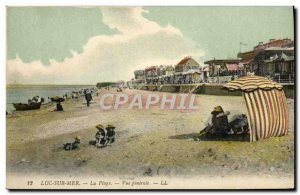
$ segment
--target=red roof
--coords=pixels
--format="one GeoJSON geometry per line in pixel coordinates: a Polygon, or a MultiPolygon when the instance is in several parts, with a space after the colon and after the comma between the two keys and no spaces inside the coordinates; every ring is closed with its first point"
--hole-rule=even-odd
{"type": "Polygon", "coordinates": [[[238,69],[237,64],[226,64],[228,71],[237,71],[238,69]]]}
{"type": "Polygon", "coordinates": [[[192,57],[187,57],[183,59],[176,65],[185,65],[191,58],[192,57]]]}
{"type": "Polygon", "coordinates": [[[270,40],[269,42],[259,45],[255,46],[254,49],[266,49],[272,47],[283,47],[284,45],[292,43],[292,40],[288,39],[276,39],[278,40],[273,39],[275,40],[270,40]]]}
{"type": "Polygon", "coordinates": [[[282,45],[283,45],[287,42],[284,40],[275,40],[264,44],[264,46],[269,47],[282,47],[282,45]]]}

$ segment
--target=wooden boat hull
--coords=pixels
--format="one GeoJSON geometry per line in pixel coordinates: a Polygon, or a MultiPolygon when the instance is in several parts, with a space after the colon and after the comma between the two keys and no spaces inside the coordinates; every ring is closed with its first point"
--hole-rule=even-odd
{"type": "Polygon", "coordinates": [[[13,103],[14,108],[18,111],[33,110],[35,110],[40,109],[41,105],[41,102],[39,102],[37,103],[26,104],[20,103],[13,103]]]}

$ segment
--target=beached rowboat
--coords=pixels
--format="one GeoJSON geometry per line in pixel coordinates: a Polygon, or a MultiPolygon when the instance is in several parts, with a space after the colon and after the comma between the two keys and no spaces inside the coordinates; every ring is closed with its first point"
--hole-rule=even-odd
{"type": "Polygon", "coordinates": [[[17,103],[13,103],[13,105],[17,111],[32,110],[40,109],[41,105],[42,102],[36,102],[38,103],[33,102],[29,104],[17,103]]]}

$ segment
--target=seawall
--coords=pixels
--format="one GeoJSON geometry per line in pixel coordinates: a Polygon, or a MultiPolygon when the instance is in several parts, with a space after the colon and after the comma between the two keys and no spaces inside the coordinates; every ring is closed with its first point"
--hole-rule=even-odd
{"type": "MultiPolygon", "coordinates": [[[[156,91],[174,93],[186,93],[203,94],[207,95],[226,96],[242,96],[242,92],[240,91],[229,91],[225,89],[224,89],[222,85],[214,84],[182,84],[174,85],[169,84],[165,85],[145,85],[141,87],[137,88],[138,89],[152,91],[156,91]]],[[[286,97],[289,98],[294,98],[294,85],[285,85],[283,88],[285,92],[286,97]]]]}

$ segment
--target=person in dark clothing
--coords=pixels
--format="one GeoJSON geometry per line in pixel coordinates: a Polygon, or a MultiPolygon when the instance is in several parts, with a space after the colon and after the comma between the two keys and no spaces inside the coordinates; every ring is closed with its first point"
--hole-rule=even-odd
{"type": "Polygon", "coordinates": [[[114,132],[115,127],[113,125],[109,125],[106,127],[107,133],[107,141],[106,145],[111,144],[115,141],[115,130],[114,132]]]}
{"type": "Polygon", "coordinates": [[[65,151],[71,150],[80,149],[80,138],[81,137],[77,136],[76,135],[75,140],[73,143],[69,143],[63,144],[63,149],[64,147],[65,151]]]}
{"type": "Polygon", "coordinates": [[[63,111],[63,108],[60,102],[57,102],[55,111],[63,111]]]}
{"type": "Polygon", "coordinates": [[[109,125],[105,128],[100,124],[95,127],[98,129],[98,130],[95,136],[96,140],[94,143],[90,142],[90,144],[95,145],[96,145],[97,148],[101,148],[106,147],[106,146],[111,144],[114,143],[115,139],[115,130],[114,132],[115,127],[113,125],[109,125]]]}
{"type": "Polygon", "coordinates": [[[214,109],[211,113],[211,120],[209,124],[200,132],[200,134],[205,133],[213,135],[226,135],[228,130],[228,124],[229,126],[228,118],[229,112],[226,112],[226,114],[221,106],[218,106],[214,108],[214,109]]]}
{"type": "Polygon", "coordinates": [[[96,140],[95,146],[96,144],[97,148],[105,147],[106,145],[106,137],[107,137],[105,129],[104,131],[104,126],[100,124],[99,123],[96,127],[98,130],[95,136],[96,140]]]}
{"type": "Polygon", "coordinates": [[[211,111],[212,117],[212,122],[213,126],[212,133],[216,134],[220,134],[223,135],[227,134],[228,121],[228,117],[227,116],[223,110],[221,106],[216,106],[212,112],[211,111]]]}
{"type": "Polygon", "coordinates": [[[91,106],[90,105],[90,101],[92,100],[92,95],[90,91],[91,90],[86,90],[85,94],[85,98],[87,102],[87,107],[91,106]]]}

